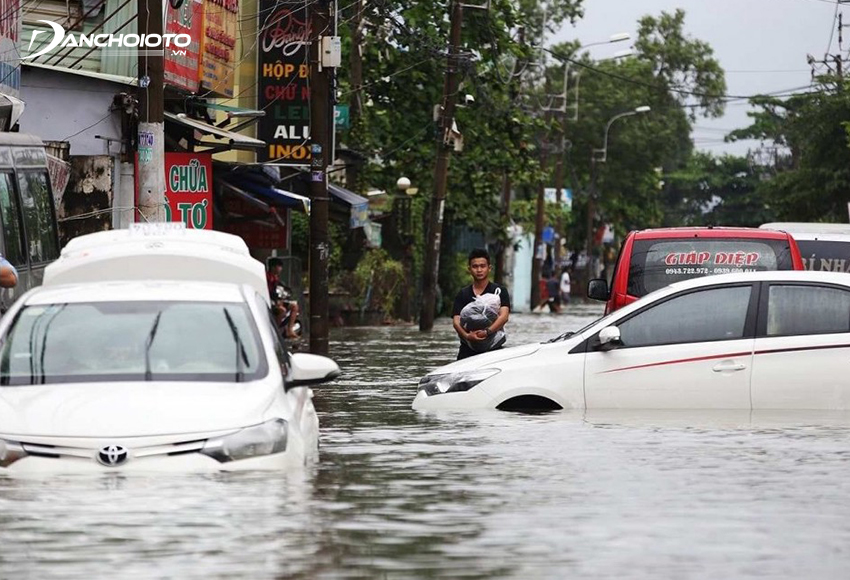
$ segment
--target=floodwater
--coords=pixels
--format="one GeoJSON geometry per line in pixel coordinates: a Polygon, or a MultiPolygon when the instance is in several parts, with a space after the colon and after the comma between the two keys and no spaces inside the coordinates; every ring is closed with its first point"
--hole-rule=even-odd
{"type": "MultiPolygon", "coordinates": [[[[850,566],[850,419],[828,414],[672,413],[558,413],[523,415],[498,412],[421,414],[409,409],[419,376],[454,357],[457,342],[447,320],[440,320],[434,333],[422,335],[412,327],[353,328],[333,331],[331,349],[346,374],[340,382],[315,388],[322,429],[320,459],[296,474],[229,474],[213,476],[108,476],[18,480],[0,478],[0,578],[557,578],[701,579],[706,578],[849,578],[850,566]]],[[[586,324],[600,310],[577,305],[563,315],[514,315],[508,328],[510,345],[542,340],[586,324]]]]}

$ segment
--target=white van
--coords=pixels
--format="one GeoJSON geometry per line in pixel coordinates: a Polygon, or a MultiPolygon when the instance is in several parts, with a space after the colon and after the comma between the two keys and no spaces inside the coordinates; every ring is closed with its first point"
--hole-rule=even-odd
{"type": "Polygon", "coordinates": [[[825,271],[850,272],[850,224],[830,223],[774,222],[761,225],[760,228],[767,229],[781,230],[790,233],[797,242],[806,270],[825,271]]]}
{"type": "Polygon", "coordinates": [[[38,137],[20,133],[0,132],[0,253],[14,265],[19,275],[16,288],[4,289],[0,296],[0,311],[5,311],[18,296],[41,283],[44,268],[59,256],[59,246],[56,214],[44,143],[38,137]]]}

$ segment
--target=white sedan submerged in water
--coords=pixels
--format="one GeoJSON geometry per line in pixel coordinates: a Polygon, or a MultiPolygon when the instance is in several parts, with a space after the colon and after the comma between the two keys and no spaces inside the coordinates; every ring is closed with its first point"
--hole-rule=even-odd
{"type": "Polygon", "coordinates": [[[506,410],[607,409],[793,409],[850,410],[850,274],[822,272],[786,271],[732,274],[694,279],[670,285],[573,333],[567,333],[546,343],[526,345],[479,355],[441,367],[421,379],[413,407],[420,410],[493,408],[506,410]]]}
{"type": "Polygon", "coordinates": [[[147,282],[136,281],[40,287],[24,295],[0,321],[0,473],[104,471],[283,469],[303,463],[318,450],[318,422],[309,385],[331,379],[340,373],[336,364],[328,358],[304,354],[289,355],[279,340],[265,300],[249,285],[165,281],[147,282]]]}

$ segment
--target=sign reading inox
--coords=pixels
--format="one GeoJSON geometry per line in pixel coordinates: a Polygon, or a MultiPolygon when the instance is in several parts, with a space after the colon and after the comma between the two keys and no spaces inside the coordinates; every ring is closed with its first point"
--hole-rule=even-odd
{"type": "MultiPolygon", "coordinates": [[[[112,46],[126,48],[178,48],[183,49],[189,46],[192,41],[190,34],[181,33],[177,34],[168,33],[160,35],[159,34],[107,33],[92,35],[80,34],[76,36],[68,34],[62,26],[54,22],[45,20],[37,21],[46,24],[53,30],[53,37],[49,44],[37,52],[20,58],[25,59],[32,59],[42,55],[58,47],[87,47],[91,48],[96,47],[103,48],[112,46]]],[[[33,44],[38,36],[46,31],[33,29],[28,50],[32,51],[33,44]]]]}

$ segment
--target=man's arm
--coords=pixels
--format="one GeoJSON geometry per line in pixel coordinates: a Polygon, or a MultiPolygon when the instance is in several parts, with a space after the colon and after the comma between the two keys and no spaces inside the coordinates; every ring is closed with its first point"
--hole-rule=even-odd
{"type": "Polygon", "coordinates": [[[453,315],[453,326],[459,337],[463,340],[470,342],[474,342],[482,340],[487,337],[486,332],[483,330],[468,332],[461,326],[459,315],[453,315]]]}
{"type": "Polygon", "coordinates": [[[488,327],[489,333],[487,334],[492,334],[504,327],[509,318],[509,314],[510,310],[508,306],[501,306],[499,312],[497,319],[488,327]]]}
{"type": "Polygon", "coordinates": [[[7,288],[11,288],[16,286],[18,281],[18,275],[16,269],[4,258],[0,258],[0,287],[7,288]]]}

